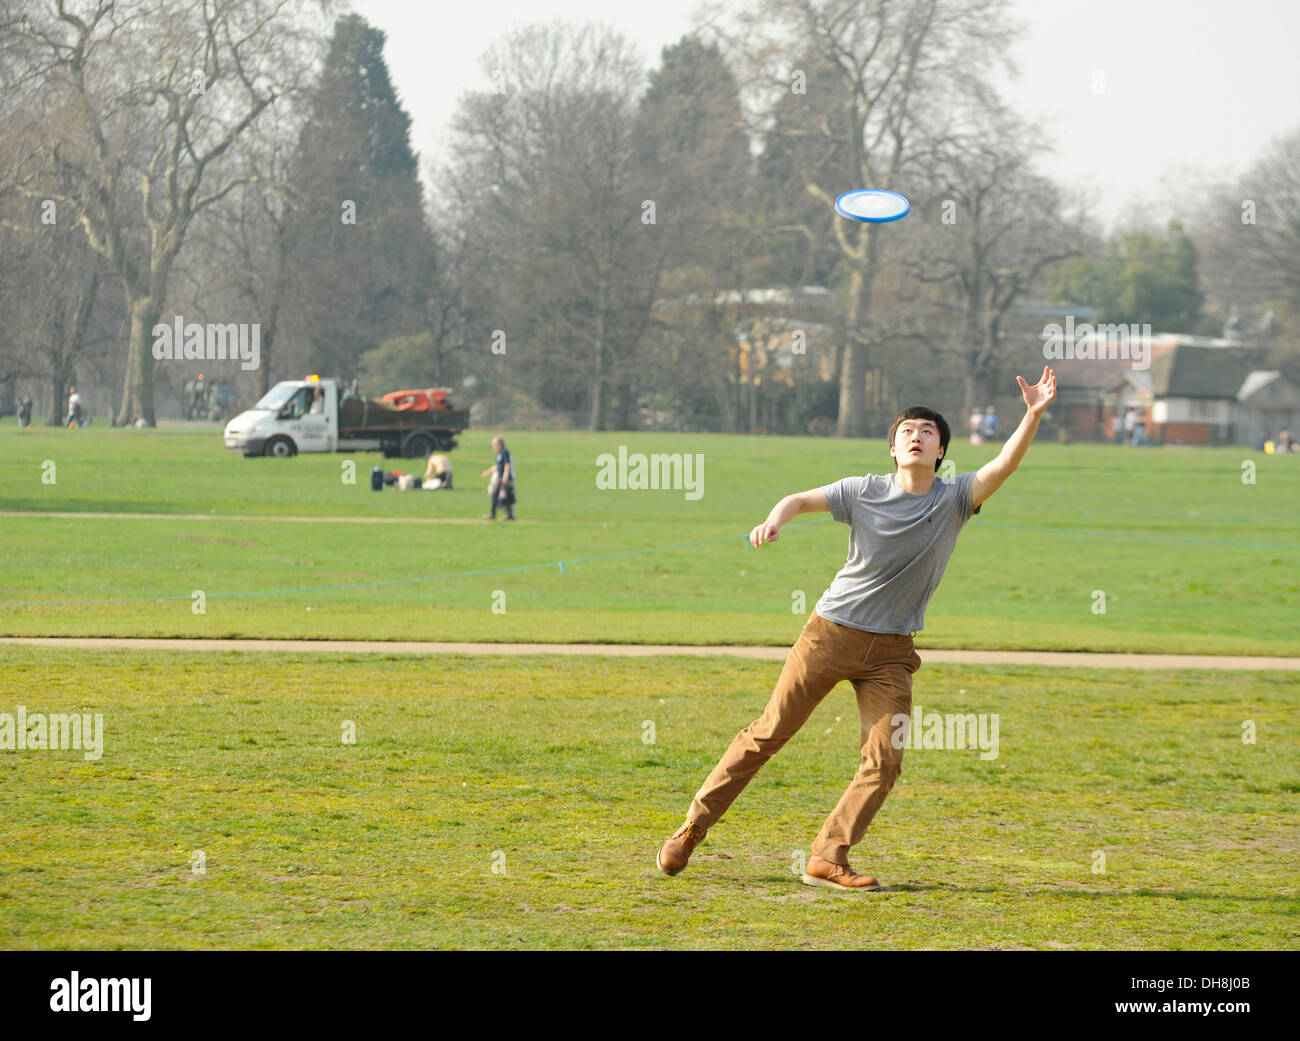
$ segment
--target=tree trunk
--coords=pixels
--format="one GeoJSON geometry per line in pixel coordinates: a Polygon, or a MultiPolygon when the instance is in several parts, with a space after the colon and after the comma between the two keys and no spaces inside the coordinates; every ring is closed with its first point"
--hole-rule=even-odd
{"type": "Polygon", "coordinates": [[[61,426],[65,416],[67,380],[61,366],[57,366],[52,370],[51,383],[52,399],[48,416],[48,425],[54,427],[61,426]]]}
{"type": "Polygon", "coordinates": [[[607,350],[602,337],[598,341],[596,356],[596,369],[592,386],[591,408],[589,420],[589,429],[593,431],[605,430],[607,403],[606,396],[607,350]]]}
{"type": "Polygon", "coordinates": [[[122,402],[117,419],[117,426],[129,426],[139,419],[144,419],[148,426],[156,426],[153,398],[153,360],[152,348],[153,328],[157,323],[163,302],[152,295],[128,301],[131,320],[126,374],[122,402]]]}
{"type": "Polygon", "coordinates": [[[968,363],[964,376],[964,399],[965,409],[962,417],[963,429],[968,429],[969,419],[972,412],[978,408],[982,411],[982,407],[978,403],[982,399],[976,375],[972,367],[968,363]]]}
{"type": "Polygon", "coordinates": [[[871,276],[859,265],[853,269],[850,280],[850,293],[846,342],[843,357],[837,426],[837,436],[859,438],[866,435],[865,380],[867,365],[867,347],[858,339],[863,318],[869,310],[871,276]]]}
{"type": "Polygon", "coordinates": [[[592,387],[592,398],[589,425],[591,431],[604,430],[605,407],[604,388],[603,377],[597,376],[592,387]]]}
{"type": "Polygon", "coordinates": [[[278,298],[272,306],[268,321],[264,323],[261,332],[258,379],[259,397],[264,396],[270,390],[271,361],[278,320],[279,303],[278,298]]]}
{"type": "Polygon", "coordinates": [[[66,350],[62,332],[62,304],[55,314],[53,323],[51,361],[50,369],[52,398],[49,411],[49,426],[62,426],[66,416],[67,388],[73,376],[69,356],[66,350]]]}
{"type": "Polygon", "coordinates": [[[590,420],[590,430],[597,431],[605,429],[607,405],[606,394],[606,384],[609,367],[609,352],[606,322],[607,318],[608,283],[602,279],[599,285],[596,309],[596,329],[595,333],[596,357],[596,370],[594,374],[590,420]]]}
{"type": "Polygon", "coordinates": [[[615,404],[613,423],[614,429],[623,430],[629,430],[633,428],[631,422],[631,389],[629,380],[625,378],[618,383],[615,404]]]}

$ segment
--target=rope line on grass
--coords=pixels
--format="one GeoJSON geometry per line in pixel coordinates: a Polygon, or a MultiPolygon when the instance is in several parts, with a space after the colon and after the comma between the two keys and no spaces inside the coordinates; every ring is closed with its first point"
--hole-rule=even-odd
{"type": "MultiPolygon", "coordinates": [[[[748,532],[611,553],[490,569],[393,579],[264,590],[204,593],[205,599],[279,595],[389,586],[555,568],[567,576],[566,565],[594,562],[681,549],[741,539],[749,549],[748,532]]],[[[1064,535],[1256,548],[1300,549],[1297,544],[1187,538],[1117,532],[1084,530],[983,521],[980,527],[994,527],[1064,535]]],[[[0,601],[0,608],[46,606],[65,606],[146,602],[191,601],[190,595],[148,596],[50,601],[0,601]]],[[[785,529],[813,526],[832,522],[832,517],[785,525],[785,529]]]]}

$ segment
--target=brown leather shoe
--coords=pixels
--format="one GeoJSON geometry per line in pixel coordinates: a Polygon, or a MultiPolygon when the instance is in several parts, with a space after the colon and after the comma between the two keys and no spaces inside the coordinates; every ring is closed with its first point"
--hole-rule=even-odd
{"type": "Polygon", "coordinates": [[[857,874],[847,865],[837,865],[814,855],[809,861],[801,880],[806,884],[834,889],[850,889],[870,891],[880,890],[881,886],[876,878],[857,874]]]}
{"type": "Polygon", "coordinates": [[[664,843],[657,855],[657,867],[667,875],[675,875],[684,869],[693,851],[704,839],[706,831],[700,828],[693,822],[688,821],[664,843]]]}

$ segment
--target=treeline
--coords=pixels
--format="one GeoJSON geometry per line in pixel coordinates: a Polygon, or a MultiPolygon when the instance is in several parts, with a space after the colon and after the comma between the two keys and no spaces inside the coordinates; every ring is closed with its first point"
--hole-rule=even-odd
{"type": "Polygon", "coordinates": [[[356,15],[263,0],[0,3],[0,403],[35,389],[51,422],[60,421],[69,384],[122,425],[177,411],[182,383],[198,372],[238,383],[249,401],[279,379],[311,372],[359,380],[368,394],[410,386],[447,386],[486,423],[877,434],[902,404],[922,399],[954,412],[988,404],[1040,364],[1044,303],[1092,308],[1101,320],[1217,335],[1226,327],[1265,345],[1269,365],[1295,371],[1300,307],[1300,132],[1278,143],[1242,180],[1195,201],[1182,224],[1101,234],[1085,206],[1035,170],[1043,131],[1011,114],[992,86],[1016,33],[1002,1],[756,0],[723,22],[703,23],[644,67],[631,41],[602,25],[537,24],[502,37],[483,58],[483,84],[461,96],[451,133],[420,171],[407,116],[383,60],[384,35],[356,15]],[[156,361],[154,327],[176,321],[258,326],[259,363],[156,361]],[[833,212],[836,195],[863,186],[892,187],[912,199],[912,213],[896,225],[851,224],[833,212]]]}

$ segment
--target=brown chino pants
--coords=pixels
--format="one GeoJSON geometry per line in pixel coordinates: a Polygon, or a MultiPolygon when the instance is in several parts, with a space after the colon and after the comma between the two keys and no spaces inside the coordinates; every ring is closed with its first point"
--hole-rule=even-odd
{"type": "Polygon", "coordinates": [[[790,654],[762,716],[739,732],[693,800],[688,819],[706,830],[719,820],[752,777],[800,729],[823,698],[842,679],[854,685],[861,719],[861,762],[854,777],[813,843],[811,853],[835,864],[848,864],[848,849],[859,842],[901,773],[903,749],[893,747],[894,718],[898,713],[910,718],[912,677],[921,664],[911,636],[873,633],[855,629],[824,619],[814,609],[790,654]]]}

